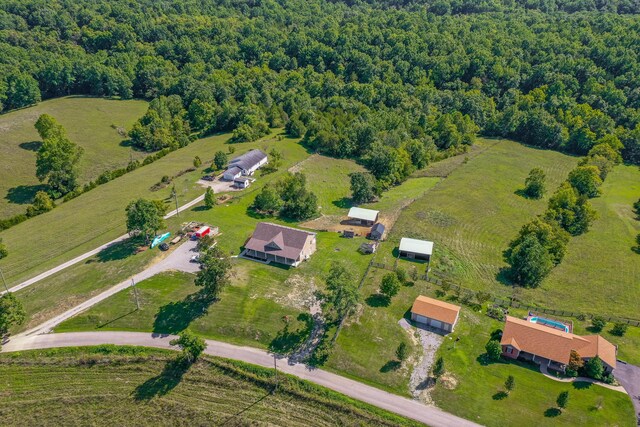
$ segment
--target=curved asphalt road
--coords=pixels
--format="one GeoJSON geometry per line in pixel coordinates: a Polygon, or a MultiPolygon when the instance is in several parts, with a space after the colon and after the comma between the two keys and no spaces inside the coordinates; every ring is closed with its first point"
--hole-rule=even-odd
{"type": "MultiPolygon", "coordinates": [[[[417,401],[402,397],[320,369],[309,369],[306,365],[289,362],[285,359],[281,359],[278,365],[279,370],[389,411],[434,427],[462,427],[479,426],[474,423],[445,412],[435,407],[423,405],[417,401]]],[[[174,336],[134,332],[79,332],[16,337],[3,346],[2,352],[11,352],[24,350],[74,346],[87,346],[104,344],[131,345],[169,349],[176,349],[168,343],[174,336]]],[[[238,346],[208,339],[205,354],[238,360],[265,367],[273,367],[274,361],[273,355],[255,348],[238,346]]]]}
{"type": "MultiPolygon", "coordinates": [[[[17,285],[9,288],[9,292],[15,292],[25,288],[58,272],[83,261],[97,254],[103,250],[117,243],[124,241],[130,237],[127,233],[109,242],[102,245],[97,248],[87,252],[59,265],[17,285]]],[[[204,200],[204,194],[180,207],[179,210],[174,210],[165,215],[164,218],[167,219],[176,215],[178,211],[182,211],[204,200]]],[[[0,296],[7,292],[4,290],[0,292],[0,296]]]]}

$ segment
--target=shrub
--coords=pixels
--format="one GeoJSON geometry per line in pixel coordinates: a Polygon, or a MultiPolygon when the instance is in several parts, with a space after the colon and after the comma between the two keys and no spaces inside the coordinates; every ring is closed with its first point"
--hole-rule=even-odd
{"type": "Polygon", "coordinates": [[[587,361],[584,366],[584,371],[585,375],[591,378],[599,380],[603,379],[604,368],[603,364],[599,356],[595,356],[587,361]]]}
{"type": "Polygon", "coordinates": [[[445,371],[444,361],[442,357],[440,356],[435,362],[432,368],[432,374],[435,379],[439,378],[445,371]]]}
{"type": "Polygon", "coordinates": [[[597,332],[601,331],[604,327],[605,327],[606,323],[605,319],[600,316],[594,316],[591,321],[593,330],[597,332]]]}
{"type": "Polygon", "coordinates": [[[569,392],[567,391],[562,391],[558,396],[556,400],[558,407],[563,409],[567,406],[569,398],[569,392]]]}
{"type": "Polygon", "coordinates": [[[488,307],[486,312],[487,316],[498,320],[499,321],[504,321],[505,319],[505,315],[503,309],[499,307],[488,307]]]}
{"type": "Polygon", "coordinates": [[[617,336],[621,337],[624,336],[627,330],[628,326],[627,324],[620,322],[616,322],[618,323],[615,323],[611,331],[611,334],[617,336]]]}
{"type": "Polygon", "coordinates": [[[408,348],[405,342],[401,342],[397,348],[396,351],[396,356],[400,362],[405,361],[408,355],[408,348]]]}
{"type": "Polygon", "coordinates": [[[502,352],[502,348],[499,341],[497,340],[491,340],[486,344],[485,348],[488,358],[493,361],[497,361],[500,359],[502,352]]]}

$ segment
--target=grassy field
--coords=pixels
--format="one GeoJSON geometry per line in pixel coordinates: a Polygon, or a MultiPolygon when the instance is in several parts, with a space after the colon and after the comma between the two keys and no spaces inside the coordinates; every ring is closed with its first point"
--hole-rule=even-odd
{"type": "MultiPolygon", "coordinates": [[[[225,143],[230,135],[219,135],[197,141],[151,164],[136,170],[66,203],[53,210],[0,233],[10,252],[10,256],[0,261],[0,265],[10,286],[108,241],[126,232],[124,209],[129,202],[139,197],[167,200],[171,192],[171,185],[158,191],[151,191],[150,187],[159,181],[163,175],[172,176],[191,167],[194,156],[199,155],[203,160],[210,159],[215,151],[222,149],[226,151],[225,143]],[[33,238],[25,238],[26,234],[33,238]]],[[[258,147],[265,148],[277,145],[284,154],[285,164],[293,164],[307,157],[306,151],[293,140],[287,139],[279,141],[273,135],[257,142],[237,145],[238,152],[258,147]]],[[[203,165],[200,170],[182,175],[174,180],[179,203],[183,204],[193,199],[204,192],[202,187],[196,183],[204,169],[203,165]]],[[[181,215],[174,223],[186,220],[181,215]]]]}
{"type": "Polygon", "coordinates": [[[33,125],[39,116],[45,113],[54,117],[64,126],[71,140],[84,148],[84,155],[80,165],[81,183],[87,182],[105,171],[125,166],[131,158],[141,158],[146,155],[120,143],[126,138],[119,134],[117,128],[129,129],[137,119],[143,115],[147,107],[146,101],[130,100],[124,101],[82,97],[66,97],[44,101],[36,106],[8,113],[0,116],[0,159],[8,159],[0,170],[0,217],[4,218],[19,213],[24,213],[25,208],[37,191],[42,188],[35,175],[35,161],[40,139],[33,125]]]}
{"type": "Polygon", "coordinates": [[[640,224],[632,210],[632,204],[640,198],[640,169],[636,166],[618,166],[608,176],[602,187],[603,195],[591,201],[599,216],[588,233],[571,239],[565,259],[532,295],[542,303],[553,301],[553,305],[561,309],[592,312],[596,310],[603,315],[629,316],[640,319],[640,255],[630,249],[635,245],[635,237],[640,231],[640,224]],[[567,295],[579,295],[568,299],[567,295]]]}
{"type": "Polygon", "coordinates": [[[449,339],[441,346],[438,354],[444,358],[448,381],[437,384],[431,394],[437,405],[445,410],[488,426],[520,425],[525,426],[635,426],[635,418],[631,400],[627,394],[584,383],[562,383],[543,377],[535,367],[526,364],[502,362],[486,364],[481,356],[485,353],[484,347],[492,331],[501,328],[502,324],[483,315],[464,308],[452,339],[461,338],[454,346],[449,339]],[[570,395],[568,408],[558,415],[555,409],[555,400],[559,393],[566,390],[570,395]],[[498,393],[504,390],[504,383],[509,374],[515,377],[515,388],[508,397],[500,400],[498,393]]]}
{"type": "Polygon", "coordinates": [[[17,426],[106,425],[244,425],[307,426],[311,419],[316,426],[359,425],[413,426],[418,424],[294,377],[280,374],[278,393],[270,394],[273,384],[273,371],[251,365],[206,356],[186,370],[170,363],[176,353],[132,347],[98,346],[89,348],[36,351],[0,355],[0,415],[4,424],[17,426]]]}
{"type": "Polygon", "coordinates": [[[319,155],[314,155],[301,164],[297,170],[304,173],[309,177],[314,177],[307,181],[310,190],[314,192],[318,197],[320,212],[325,215],[338,215],[345,214],[347,209],[351,206],[350,173],[364,171],[364,168],[360,166],[351,160],[341,159],[336,159],[319,155]]]}

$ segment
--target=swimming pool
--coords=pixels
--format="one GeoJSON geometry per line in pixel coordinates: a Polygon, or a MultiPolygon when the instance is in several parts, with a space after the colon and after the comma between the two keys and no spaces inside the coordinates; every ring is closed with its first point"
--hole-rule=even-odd
{"type": "Polygon", "coordinates": [[[536,317],[532,317],[528,320],[533,323],[536,323],[551,327],[558,329],[563,330],[568,333],[570,332],[568,326],[560,322],[548,319],[536,317]]]}

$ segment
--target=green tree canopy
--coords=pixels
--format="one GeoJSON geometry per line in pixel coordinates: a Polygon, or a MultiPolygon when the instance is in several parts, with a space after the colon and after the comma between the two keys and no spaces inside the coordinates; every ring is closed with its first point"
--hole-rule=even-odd
{"type": "Polygon", "coordinates": [[[345,318],[354,312],[360,299],[359,293],[354,281],[353,274],[341,263],[335,262],[331,264],[329,273],[326,279],[326,291],[324,295],[324,309],[334,321],[345,318]]]}
{"type": "Polygon", "coordinates": [[[358,204],[364,203],[372,201],[375,197],[380,195],[380,192],[374,177],[370,174],[362,172],[355,172],[350,175],[350,183],[353,203],[358,204]]]}
{"type": "Polygon", "coordinates": [[[546,176],[543,170],[539,168],[533,168],[529,173],[529,174],[525,181],[525,187],[524,192],[526,196],[535,199],[539,199],[544,195],[545,191],[545,186],[546,176]]]}
{"type": "Polygon", "coordinates": [[[196,336],[189,331],[185,330],[179,334],[179,337],[170,341],[171,346],[177,346],[182,349],[182,359],[188,363],[194,363],[207,347],[206,342],[201,338],[196,336]]]}
{"type": "Polygon", "coordinates": [[[224,256],[221,250],[216,247],[213,247],[200,254],[201,269],[196,276],[195,284],[203,288],[203,292],[207,299],[218,299],[224,287],[229,283],[229,272],[231,268],[231,264],[228,258],[224,256]]]}
{"type": "Polygon", "coordinates": [[[574,169],[569,173],[568,180],[572,187],[576,189],[579,195],[585,196],[591,198],[600,195],[601,191],[599,187],[602,185],[602,180],[600,176],[600,170],[595,165],[591,165],[587,166],[580,166],[574,169]]]}
{"type": "Polygon", "coordinates": [[[532,234],[528,234],[520,242],[511,249],[508,260],[511,267],[510,272],[511,279],[518,284],[527,287],[537,287],[547,275],[553,266],[552,257],[547,249],[541,243],[536,236],[532,234]]]}
{"type": "Polygon", "coordinates": [[[13,293],[8,292],[0,296],[0,337],[8,333],[11,327],[19,325],[23,323],[26,317],[26,313],[21,302],[17,299],[13,293]]]}
{"type": "Polygon", "coordinates": [[[164,212],[157,202],[140,198],[138,200],[130,202],[126,209],[126,224],[128,233],[132,235],[144,235],[147,244],[151,235],[156,233],[160,229],[164,227],[164,219],[163,221],[164,212]]]}

